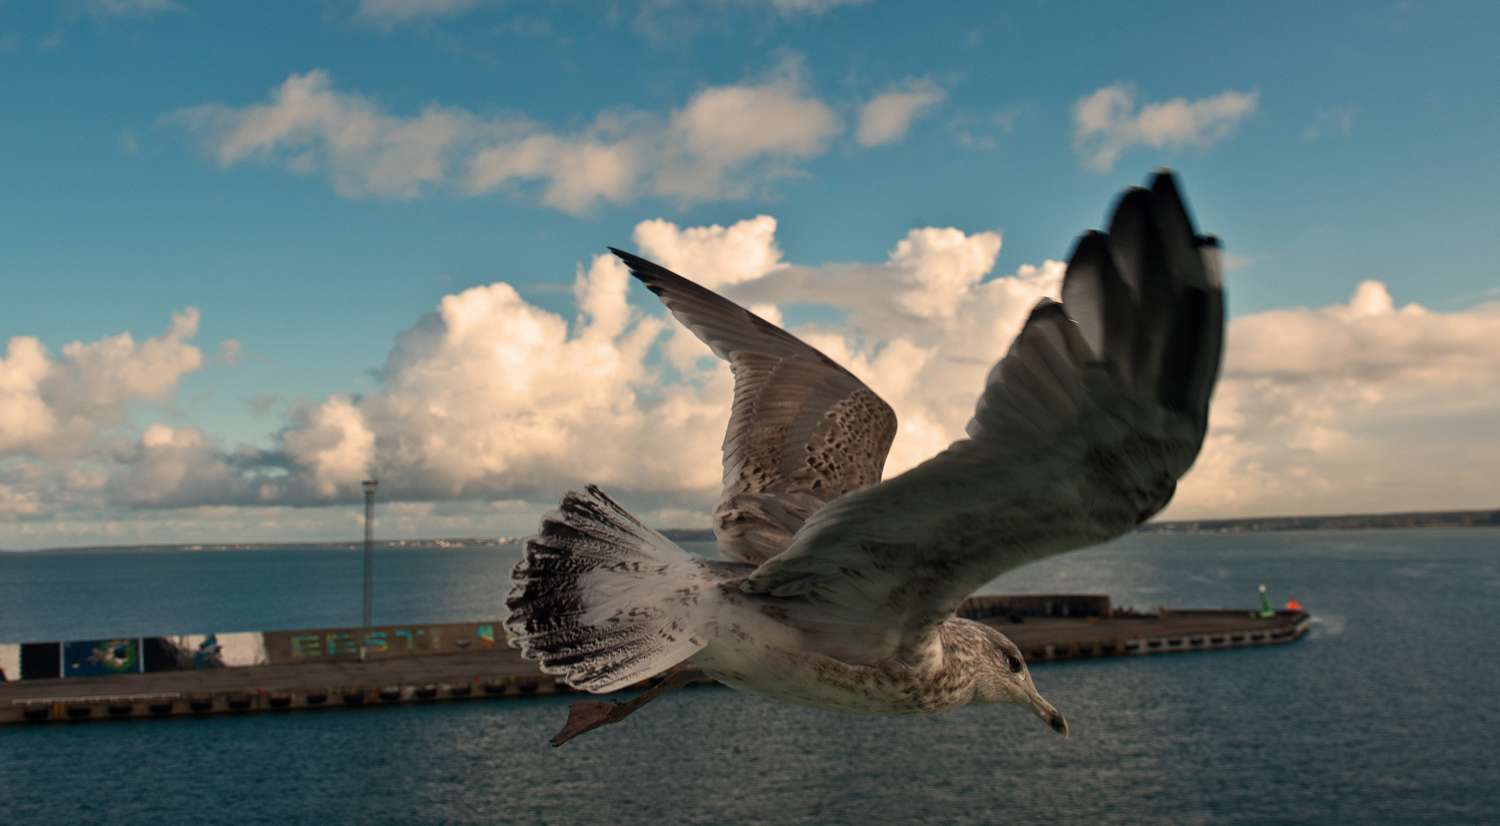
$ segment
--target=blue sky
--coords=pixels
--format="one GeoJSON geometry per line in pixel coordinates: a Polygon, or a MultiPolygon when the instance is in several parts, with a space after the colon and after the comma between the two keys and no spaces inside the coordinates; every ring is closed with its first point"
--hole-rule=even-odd
{"type": "Polygon", "coordinates": [[[910,428],[908,456],[958,436],[978,379],[936,365],[992,362],[1081,229],[1099,226],[1115,194],[1162,164],[1178,170],[1201,227],[1225,238],[1233,330],[1215,435],[1167,517],[1493,507],[1496,411],[1497,183],[1496,7],[1478,3],[1291,4],[859,3],[741,0],[596,4],[399,0],[211,4],[184,0],[0,1],[0,277],[7,287],[0,330],[12,343],[0,375],[0,547],[322,538],[355,534],[358,479],[370,471],[388,480],[390,535],[520,535],[566,487],[598,480],[659,524],[706,525],[725,401],[724,374],[665,324],[653,298],[593,259],[611,245],[640,250],[764,309],[859,367],[910,428]],[[812,300],[787,288],[786,273],[862,287],[812,300]],[[513,325],[550,314],[565,326],[514,352],[513,325]],[[537,370],[497,384],[488,372],[522,362],[537,370]],[[906,296],[895,311],[863,293],[906,296]],[[461,314],[487,335],[458,336],[461,314]],[[636,366],[599,368],[599,351],[636,366]],[[570,408],[569,391],[598,397],[570,408]],[[747,254],[766,266],[735,272],[747,254]]]}

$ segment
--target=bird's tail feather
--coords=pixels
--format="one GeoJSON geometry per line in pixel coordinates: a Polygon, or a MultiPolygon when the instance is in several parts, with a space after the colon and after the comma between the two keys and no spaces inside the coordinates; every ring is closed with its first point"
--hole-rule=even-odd
{"type": "Polygon", "coordinates": [[[701,631],[703,562],[639,521],[592,484],[584,493],[570,492],[542,521],[540,533],[527,541],[524,558],[513,571],[506,627],[524,657],[539,662],[543,672],[563,677],[570,685],[598,693],[617,690],[676,665],[702,649],[708,641],[701,631]]]}

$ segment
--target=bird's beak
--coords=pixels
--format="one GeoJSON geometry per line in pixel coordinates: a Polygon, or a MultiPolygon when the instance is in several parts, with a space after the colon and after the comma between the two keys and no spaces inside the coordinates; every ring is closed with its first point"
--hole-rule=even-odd
{"type": "Polygon", "coordinates": [[[1068,726],[1065,717],[1052,706],[1038,695],[1033,694],[1031,699],[1030,706],[1034,713],[1056,731],[1066,737],[1068,736],[1068,726]]]}

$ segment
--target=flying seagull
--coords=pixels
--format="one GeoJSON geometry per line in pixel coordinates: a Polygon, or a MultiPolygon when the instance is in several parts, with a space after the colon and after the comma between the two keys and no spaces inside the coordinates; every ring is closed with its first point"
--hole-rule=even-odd
{"type": "MultiPolygon", "coordinates": [[[[1165,506],[1200,450],[1222,345],[1223,299],[1215,237],[1197,235],[1170,171],[1161,170],[1147,188],[1129,188],[1117,202],[1108,233],[1086,232],[1074,247],[1059,302],[1040,300],[1006,355],[990,371],[963,440],[889,481],[879,477],[898,424],[891,408],[853,374],[801,340],[703,287],[635,255],[612,250],[673,314],[733,368],[735,395],[723,448],[724,490],[712,514],[721,562],[692,555],[641,522],[596,487],[568,493],[527,543],[508,598],[510,643],[575,688],[609,693],[690,660],[712,679],[767,698],[835,712],[868,715],[928,715],[967,705],[1009,703],[1029,709],[1059,733],[1067,734],[1066,718],[1038,694],[1018,646],[987,625],[953,616],[963,599],[1005,571],[1054,554],[1099,543],[1129,531],[1165,506]]],[[[628,703],[577,702],[552,744],[616,721],[697,675],[681,669],[628,703]]]]}

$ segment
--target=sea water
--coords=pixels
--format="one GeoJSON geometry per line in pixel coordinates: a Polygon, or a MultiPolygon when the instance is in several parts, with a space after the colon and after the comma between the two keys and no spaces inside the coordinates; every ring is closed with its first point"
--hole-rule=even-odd
{"type": "MultiPolygon", "coordinates": [[[[1500,823],[1500,530],[1136,535],[1013,571],[987,592],[1094,592],[1140,608],[1255,608],[1261,583],[1278,603],[1294,598],[1314,615],[1310,635],[1291,645],[1040,664],[1031,669],[1037,686],[1068,718],[1072,735],[1064,740],[1023,709],[995,705],[917,719],[847,717],[772,703],[722,687],[670,693],[619,725],[593,731],[557,750],[545,745],[577,696],[402,705],[362,709],[7,727],[0,730],[0,815],[7,823],[612,824],[1296,824],[1500,823]]],[[[9,642],[358,624],[361,552],[310,547],[293,551],[0,553],[0,640],[9,642]]],[[[515,548],[380,550],[376,552],[376,623],[498,619],[515,548]]]]}

